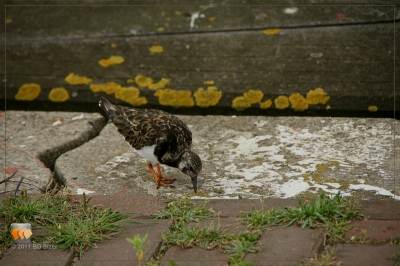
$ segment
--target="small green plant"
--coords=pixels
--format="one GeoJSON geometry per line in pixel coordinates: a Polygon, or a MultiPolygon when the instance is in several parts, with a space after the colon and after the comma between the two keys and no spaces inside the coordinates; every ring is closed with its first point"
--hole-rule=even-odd
{"type": "Polygon", "coordinates": [[[261,249],[255,245],[257,244],[260,235],[256,234],[252,234],[247,232],[245,233],[240,234],[228,244],[230,245],[224,248],[224,251],[232,255],[230,258],[229,262],[232,264],[236,265],[236,263],[241,263],[241,265],[249,265],[250,262],[246,262],[246,264],[243,260],[244,256],[248,253],[254,253],[261,249]]]}
{"type": "Polygon", "coordinates": [[[96,243],[110,238],[120,232],[123,228],[120,223],[124,221],[124,217],[121,213],[115,212],[110,209],[89,209],[88,211],[80,213],[79,215],[72,215],[67,218],[67,220],[61,223],[55,222],[47,227],[50,232],[50,241],[63,249],[67,249],[73,247],[79,252],[79,257],[81,258],[84,252],[90,248],[96,243]]]}
{"type": "Polygon", "coordinates": [[[262,232],[252,233],[247,231],[237,235],[224,232],[218,229],[214,228],[213,223],[211,226],[203,228],[195,227],[189,227],[188,223],[199,222],[200,219],[211,219],[214,215],[214,211],[205,208],[206,201],[196,205],[186,198],[171,201],[167,207],[158,214],[151,217],[158,219],[172,219],[172,225],[170,229],[162,235],[162,246],[160,250],[161,253],[167,250],[170,245],[177,245],[186,248],[196,246],[205,249],[212,249],[217,248],[223,252],[230,254],[229,261],[230,265],[252,265],[247,261],[243,261],[244,256],[250,252],[255,252],[259,249],[256,245],[262,232]]]}
{"type": "MultiPolygon", "coordinates": [[[[284,225],[284,228],[296,223],[303,228],[307,227],[314,228],[319,226],[323,226],[327,227],[329,236],[338,234],[338,228],[343,229],[351,220],[358,219],[362,217],[360,210],[357,205],[347,198],[343,198],[339,193],[331,197],[321,194],[312,201],[304,203],[298,197],[299,208],[286,207],[283,209],[277,210],[273,209],[266,211],[261,210],[255,212],[243,213],[242,216],[249,225],[253,228],[262,229],[269,225],[284,225]],[[332,232],[328,231],[332,228],[332,232]]],[[[344,231],[339,234],[343,235],[344,231]]]]}
{"type": "Polygon", "coordinates": [[[393,260],[397,263],[394,265],[399,266],[400,266],[400,251],[399,251],[391,257],[387,259],[393,260]]]}
{"type": "Polygon", "coordinates": [[[362,238],[358,240],[360,241],[358,243],[364,244],[367,243],[367,230],[365,229],[361,229],[362,238]]]}
{"type": "MultiPolygon", "coordinates": [[[[191,202],[187,198],[175,200],[170,202],[167,207],[158,214],[151,217],[158,219],[171,219],[172,225],[168,231],[162,235],[162,244],[159,257],[172,245],[178,245],[182,247],[188,247],[197,246],[206,249],[211,249],[216,248],[230,255],[229,260],[229,265],[252,265],[250,261],[244,261],[245,254],[259,251],[258,242],[264,229],[268,226],[273,225],[284,225],[284,227],[296,224],[303,228],[308,227],[312,228],[320,226],[326,226],[330,239],[340,240],[349,228],[349,224],[351,220],[361,218],[362,216],[357,206],[347,198],[343,198],[339,193],[331,197],[320,194],[312,201],[304,203],[298,198],[299,208],[292,208],[286,207],[280,210],[273,209],[266,211],[252,211],[241,215],[244,223],[248,225],[247,230],[239,234],[234,234],[226,233],[211,226],[206,228],[188,227],[188,222],[199,222],[200,219],[211,219],[214,215],[213,211],[205,209],[206,201],[197,205],[191,202]]],[[[326,250],[309,265],[336,265],[333,260],[334,256],[326,250]]]]}
{"type": "Polygon", "coordinates": [[[400,237],[392,237],[390,241],[391,244],[396,245],[400,245],[400,237]]]}
{"type": "Polygon", "coordinates": [[[326,246],[323,252],[319,254],[315,254],[314,258],[300,263],[301,266],[339,266],[343,263],[336,261],[335,250],[332,246],[326,246]]]}
{"type": "Polygon", "coordinates": [[[133,248],[134,248],[136,252],[136,256],[140,266],[144,255],[144,245],[148,236],[148,234],[147,234],[142,238],[141,239],[140,235],[135,235],[133,239],[129,238],[126,238],[126,242],[127,241],[132,244],[133,244],[133,248]]]}
{"type": "Polygon", "coordinates": [[[350,225],[351,221],[330,221],[326,222],[325,227],[327,231],[327,237],[329,237],[330,242],[333,243],[337,243],[342,242],[344,235],[345,237],[346,232],[350,230],[351,226],[350,225]]]}
{"type": "Polygon", "coordinates": [[[13,240],[10,233],[10,229],[11,229],[9,225],[2,224],[0,228],[0,259],[1,259],[3,255],[12,244],[13,242],[13,240]]]}
{"type": "MultiPolygon", "coordinates": [[[[113,211],[110,208],[104,209],[98,206],[88,206],[90,200],[84,193],[82,201],[74,201],[60,193],[56,194],[50,193],[34,196],[29,196],[24,192],[19,196],[14,196],[2,201],[0,208],[0,217],[4,218],[7,225],[16,222],[31,223],[33,227],[43,228],[47,233],[40,241],[54,244],[59,248],[65,249],[72,248],[78,252],[78,257],[81,258],[84,252],[91,247],[97,242],[108,239],[122,230],[122,223],[127,222],[132,223],[133,221],[127,219],[128,215],[113,211]]],[[[33,234],[33,240],[39,240],[33,234]]]]}
{"type": "Polygon", "coordinates": [[[151,216],[154,219],[164,219],[173,218],[177,222],[181,222],[185,223],[190,222],[199,222],[200,218],[204,219],[208,219],[213,217],[214,215],[213,211],[205,208],[207,202],[205,201],[197,206],[190,202],[188,198],[183,198],[183,199],[171,201],[166,208],[162,210],[159,214],[151,216]]]}

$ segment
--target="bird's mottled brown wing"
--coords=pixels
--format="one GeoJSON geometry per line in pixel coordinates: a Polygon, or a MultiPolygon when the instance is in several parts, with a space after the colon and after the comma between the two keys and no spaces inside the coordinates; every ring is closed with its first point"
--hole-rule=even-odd
{"type": "Polygon", "coordinates": [[[184,149],[190,149],[192,141],[192,135],[189,129],[180,119],[173,115],[160,110],[131,108],[117,105],[113,105],[106,99],[102,97],[99,103],[100,107],[105,110],[114,124],[125,139],[134,148],[138,150],[146,146],[150,146],[156,144],[155,154],[160,162],[167,164],[174,162],[184,149]]]}
{"type": "Polygon", "coordinates": [[[186,143],[188,147],[190,147],[192,140],[191,132],[181,120],[170,114],[159,110],[145,109],[137,109],[121,107],[123,114],[119,115],[114,122],[119,131],[132,146],[136,149],[140,149],[145,146],[156,144],[157,139],[167,140],[167,142],[186,143]]]}

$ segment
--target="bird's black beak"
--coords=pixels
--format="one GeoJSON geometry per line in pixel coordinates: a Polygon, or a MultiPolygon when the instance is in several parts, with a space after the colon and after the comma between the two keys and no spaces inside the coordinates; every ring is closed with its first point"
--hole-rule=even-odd
{"type": "Polygon", "coordinates": [[[192,177],[191,175],[191,179],[193,186],[193,190],[194,188],[195,193],[197,193],[197,176],[192,177]]]}

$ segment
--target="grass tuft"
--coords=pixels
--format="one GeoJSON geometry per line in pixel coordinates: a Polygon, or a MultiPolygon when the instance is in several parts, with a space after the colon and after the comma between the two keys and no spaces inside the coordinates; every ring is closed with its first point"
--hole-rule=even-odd
{"type": "Polygon", "coordinates": [[[199,222],[199,219],[209,219],[214,216],[214,212],[204,207],[208,203],[205,201],[198,205],[196,205],[187,198],[183,198],[183,199],[171,201],[167,206],[167,207],[162,210],[156,215],[152,215],[152,219],[165,219],[172,218],[176,222],[181,222],[185,223],[192,222],[199,222]]]}
{"type": "Polygon", "coordinates": [[[257,229],[262,229],[270,225],[284,225],[284,228],[296,223],[303,228],[308,227],[313,228],[323,226],[327,227],[328,233],[332,240],[338,241],[345,233],[348,228],[349,221],[362,218],[361,212],[358,206],[349,198],[344,198],[339,192],[332,197],[321,194],[312,201],[304,203],[298,197],[299,208],[286,207],[283,209],[277,210],[273,209],[266,211],[261,210],[255,212],[243,213],[242,218],[249,224],[251,228],[257,229]]]}
{"type": "MultiPolygon", "coordinates": [[[[361,213],[358,207],[351,199],[342,197],[343,196],[339,193],[331,197],[321,194],[317,196],[314,200],[303,203],[299,197],[299,208],[286,207],[278,210],[273,209],[266,211],[261,210],[241,214],[242,219],[247,226],[247,230],[239,234],[232,234],[216,229],[212,226],[204,228],[188,227],[187,223],[192,222],[199,222],[200,219],[208,219],[214,216],[214,212],[205,208],[206,201],[197,205],[191,202],[187,198],[175,200],[169,203],[167,207],[152,217],[156,219],[171,219],[172,224],[169,230],[162,235],[162,244],[158,258],[172,245],[176,245],[186,248],[197,246],[206,249],[212,249],[217,248],[222,251],[229,254],[229,265],[252,265],[251,261],[244,261],[245,254],[256,252],[260,250],[259,241],[263,231],[267,226],[276,225],[282,225],[285,227],[296,224],[303,228],[308,227],[313,228],[322,226],[326,227],[330,239],[338,242],[349,228],[349,224],[351,220],[358,219],[362,217],[361,213]]],[[[308,265],[334,265],[334,255],[329,249],[326,252],[317,257],[312,261],[307,261],[308,265]]]]}
{"type": "Polygon", "coordinates": [[[215,216],[213,211],[205,207],[207,200],[197,205],[191,202],[187,198],[171,201],[167,207],[156,215],[151,216],[155,219],[172,219],[172,225],[170,229],[162,235],[162,246],[160,250],[160,256],[172,245],[177,245],[186,248],[197,246],[204,249],[218,249],[230,255],[229,260],[230,265],[251,265],[251,262],[243,261],[244,256],[250,252],[256,252],[260,248],[256,246],[261,233],[253,233],[246,231],[237,235],[225,232],[217,229],[212,225],[208,227],[201,228],[197,227],[190,227],[186,224],[192,222],[198,223],[200,219],[209,219],[215,216]]]}
{"type": "MultiPolygon", "coordinates": [[[[21,196],[14,196],[2,201],[0,208],[0,215],[5,221],[8,226],[12,223],[31,223],[33,228],[42,228],[47,232],[43,237],[36,239],[33,235],[33,240],[39,240],[56,245],[58,248],[67,249],[72,248],[78,252],[78,257],[81,258],[83,253],[98,242],[108,239],[122,230],[123,230],[122,223],[127,222],[132,223],[133,221],[127,219],[128,215],[113,211],[109,208],[103,209],[96,206],[91,207],[87,203],[91,200],[83,194],[83,200],[79,202],[73,201],[69,198],[61,194],[52,195],[51,193],[28,197],[27,193],[22,193],[21,196]]],[[[12,244],[10,240],[6,248],[12,244]]],[[[0,234],[3,239],[5,234],[0,234]]]]}

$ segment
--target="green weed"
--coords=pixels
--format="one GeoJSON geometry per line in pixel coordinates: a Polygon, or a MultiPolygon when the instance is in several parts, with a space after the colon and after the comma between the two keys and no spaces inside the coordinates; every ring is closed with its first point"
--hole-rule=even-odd
{"type": "Polygon", "coordinates": [[[185,223],[192,222],[199,222],[199,219],[208,219],[214,217],[214,212],[210,210],[205,208],[207,202],[205,201],[197,206],[191,202],[190,202],[188,198],[184,198],[179,200],[174,200],[169,203],[166,208],[162,210],[159,214],[155,215],[151,215],[153,219],[165,219],[172,218],[176,222],[181,222],[185,223]]]}
{"type": "MultiPolygon", "coordinates": [[[[128,215],[113,211],[110,209],[104,209],[94,206],[89,208],[88,203],[90,199],[83,195],[83,200],[76,202],[61,194],[53,195],[50,193],[34,196],[29,196],[25,193],[21,193],[21,196],[14,196],[2,201],[0,208],[0,217],[4,218],[7,225],[15,222],[24,223],[31,223],[33,227],[42,228],[47,232],[41,241],[49,242],[60,248],[65,249],[73,248],[77,252],[80,259],[84,252],[98,242],[108,239],[122,230],[123,228],[121,224],[125,222],[133,222],[127,219],[128,215]]],[[[34,241],[36,236],[33,236],[34,241]]]]}
{"type": "Polygon", "coordinates": [[[138,235],[134,236],[134,239],[128,238],[125,239],[130,243],[133,244],[133,248],[134,248],[136,252],[136,256],[140,266],[144,255],[144,245],[148,236],[148,234],[146,234],[143,238],[138,235]]]}
{"type": "Polygon", "coordinates": [[[263,229],[267,226],[276,225],[284,225],[284,228],[294,224],[298,224],[302,228],[308,227],[312,228],[324,226],[328,229],[328,235],[331,239],[336,241],[344,235],[345,231],[349,229],[348,225],[351,220],[359,219],[362,217],[361,212],[357,205],[348,198],[344,198],[339,193],[331,197],[321,194],[312,201],[304,203],[298,197],[299,208],[288,207],[278,210],[273,209],[266,211],[263,210],[252,212],[242,214],[242,218],[253,228],[263,229]]]}

